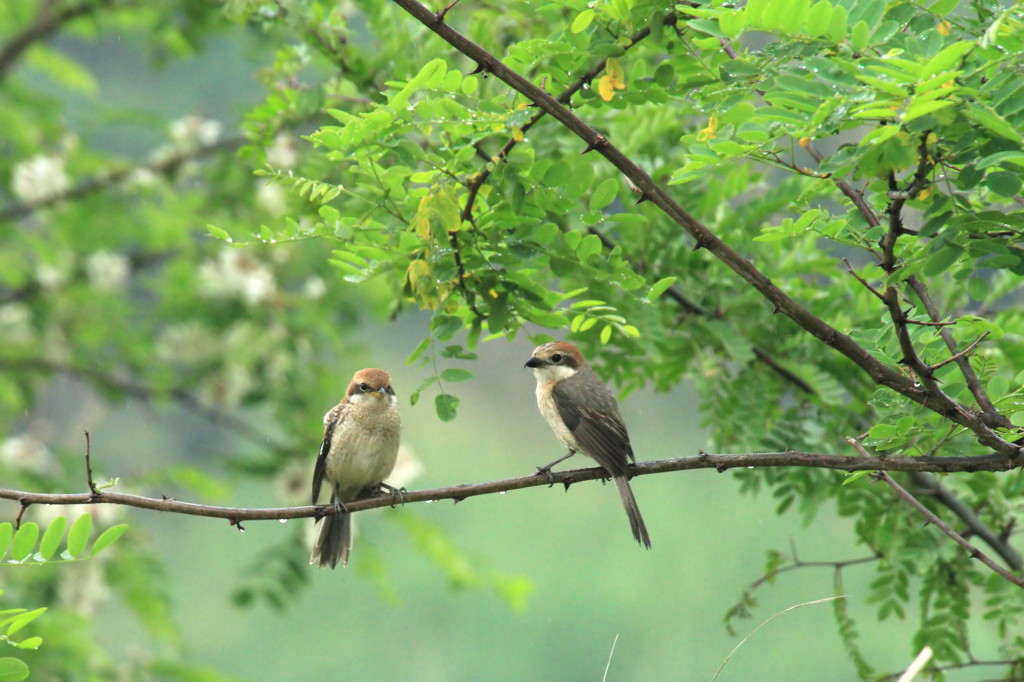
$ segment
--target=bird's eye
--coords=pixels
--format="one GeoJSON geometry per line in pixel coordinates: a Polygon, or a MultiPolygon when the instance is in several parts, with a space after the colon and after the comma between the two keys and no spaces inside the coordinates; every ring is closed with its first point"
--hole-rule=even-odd
{"type": "Polygon", "coordinates": [[[364,382],[359,384],[359,388],[362,392],[366,392],[370,391],[371,387],[366,383],[364,382]]]}
{"type": "Polygon", "coordinates": [[[557,363],[561,362],[562,358],[561,354],[556,353],[551,356],[551,360],[553,363],[557,363]]]}

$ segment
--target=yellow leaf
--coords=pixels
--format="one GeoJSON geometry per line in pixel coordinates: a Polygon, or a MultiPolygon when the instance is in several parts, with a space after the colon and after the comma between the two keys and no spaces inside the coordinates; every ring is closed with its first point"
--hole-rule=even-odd
{"type": "Polygon", "coordinates": [[[800,147],[805,148],[813,141],[811,137],[803,137],[798,142],[800,147]]]}
{"type": "Polygon", "coordinates": [[[515,126],[517,127],[513,127],[512,134],[513,140],[517,142],[522,142],[526,139],[522,131],[521,127],[515,126]]]}
{"type": "Polygon", "coordinates": [[[407,268],[406,276],[411,288],[415,290],[421,279],[430,277],[431,271],[431,267],[427,261],[420,259],[415,259],[410,262],[407,268]]]}
{"type": "Polygon", "coordinates": [[[943,36],[947,36],[951,35],[951,24],[947,21],[943,20],[938,23],[937,28],[938,33],[943,36]]]}
{"type": "Polygon", "coordinates": [[[614,95],[614,85],[610,75],[605,75],[600,78],[598,82],[598,92],[602,100],[606,102],[611,101],[614,95]]]}
{"type": "Polygon", "coordinates": [[[608,58],[605,67],[607,76],[610,77],[612,86],[616,89],[625,89],[625,77],[624,70],[616,58],[608,58]]]}
{"type": "Polygon", "coordinates": [[[697,137],[697,141],[705,141],[710,139],[714,139],[717,135],[717,130],[719,125],[716,113],[710,115],[707,127],[698,132],[697,137]]]}

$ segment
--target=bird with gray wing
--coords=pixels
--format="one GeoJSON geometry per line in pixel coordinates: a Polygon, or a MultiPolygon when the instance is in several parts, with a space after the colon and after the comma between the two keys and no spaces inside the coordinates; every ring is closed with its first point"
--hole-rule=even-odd
{"type": "Polygon", "coordinates": [[[539,410],[558,438],[570,450],[565,456],[538,470],[549,472],[552,466],[580,451],[595,460],[611,475],[629,519],[634,539],[649,549],[651,545],[649,535],[629,482],[628,464],[635,459],[628,433],[614,397],[606,385],[594,372],[576,347],[568,342],[552,342],[537,347],[525,365],[533,370],[537,382],[536,395],[539,410]]]}

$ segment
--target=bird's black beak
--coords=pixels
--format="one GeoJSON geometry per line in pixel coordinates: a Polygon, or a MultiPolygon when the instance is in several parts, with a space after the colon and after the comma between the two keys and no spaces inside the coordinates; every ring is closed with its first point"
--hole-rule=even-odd
{"type": "Polygon", "coordinates": [[[531,357],[525,364],[524,367],[529,368],[534,368],[544,365],[543,361],[535,357],[531,357]]]}

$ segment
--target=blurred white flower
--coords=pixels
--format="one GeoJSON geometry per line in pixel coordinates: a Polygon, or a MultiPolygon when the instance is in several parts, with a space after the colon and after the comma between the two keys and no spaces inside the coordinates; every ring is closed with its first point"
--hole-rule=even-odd
{"type": "Polygon", "coordinates": [[[207,119],[197,115],[188,115],[172,122],[170,126],[170,136],[179,148],[186,148],[205,147],[213,145],[221,138],[224,127],[222,123],[213,119],[207,119]]]}
{"type": "Polygon", "coordinates": [[[423,473],[424,467],[422,463],[416,456],[413,450],[409,446],[402,444],[399,448],[395,466],[391,474],[384,482],[396,488],[401,488],[405,487],[423,473]]]}
{"type": "Polygon", "coordinates": [[[36,336],[32,326],[32,313],[28,306],[19,302],[15,302],[0,306],[0,344],[9,344],[29,342],[36,336]]]}
{"type": "Polygon", "coordinates": [[[130,263],[128,258],[122,254],[101,250],[92,253],[86,260],[85,267],[88,279],[93,286],[100,290],[111,291],[122,288],[126,281],[130,272],[130,263]]]}
{"type": "Polygon", "coordinates": [[[55,465],[55,460],[46,445],[30,434],[20,434],[7,438],[0,446],[0,463],[11,470],[28,472],[40,474],[52,471],[55,465]]]}
{"type": "Polygon", "coordinates": [[[42,263],[37,266],[35,274],[37,280],[42,287],[47,290],[54,290],[63,286],[66,282],[68,278],[68,268],[63,268],[56,264],[42,263]]]}
{"type": "Polygon", "coordinates": [[[86,616],[93,616],[105,602],[110,592],[102,567],[102,562],[91,560],[90,561],[74,562],[60,569],[57,593],[59,602],[64,606],[86,616]]]}
{"type": "Polygon", "coordinates": [[[277,168],[284,169],[290,169],[294,168],[298,161],[298,146],[296,138],[292,134],[285,132],[279,132],[275,137],[273,143],[267,150],[267,160],[269,164],[277,168]]]}
{"type": "Polygon", "coordinates": [[[326,284],[323,279],[318,276],[314,275],[306,280],[303,290],[304,295],[309,298],[315,300],[321,299],[326,292],[326,284]]]}
{"type": "Polygon", "coordinates": [[[305,460],[294,460],[278,474],[274,484],[278,498],[291,505],[310,504],[310,483],[312,479],[312,465],[313,458],[309,458],[305,460]]]}
{"type": "Polygon", "coordinates": [[[228,365],[221,374],[213,376],[204,386],[201,392],[201,398],[205,403],[225,408],[235,407],[239,405],[241,401],[252,389],[256,383],[249,368],[240,364],[233,363],[228,365]]]}
{"type": "Polygon", "coordinates": [[[278,184],[273,182],[265,181],[260,184],[256,194],[256,200],[259,206],[275,217],[283,215],[287,209],[286,195],[284,189],[278,184]]]}
{"type": "Polygon", "coordinates": [[[226,248],[221,251],[216,260],[208,260],[201,265],[199,271],[199,290],[205,296],[211,298],[240,298],[249,306],[260,304],[276,292],[276,284],[272,270],[241,249],[226,248]]]}
{"type": "Polygon", "coordinates": [[[65,171],[65,164],[64,159],[58,156],[38,155],[15,165],[12,174],[12,193],[23,201],[29,203],[46,200],[61,195],[70,188],[70,181],[65,171]]]}
{"type": "Polygon", "coordinates": [[[160,176],[151,169],[142,167],[139,167],[132,170],[125,179],[125,183],[129,186],[139,188],[147,188],[152,187],[158,184],[160,176]]]}
{"type": "Polygon", "coordinates": [[[157,339],[155,349],[157,355],[161,360],[189,364],[197,363],[208,359],[218,348],[219,342],[208,328],[200,322],[191,321],[186,323],[171,325],[161,331],[157,339]]]}

